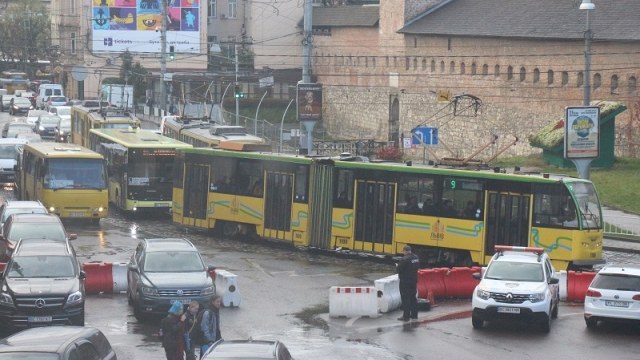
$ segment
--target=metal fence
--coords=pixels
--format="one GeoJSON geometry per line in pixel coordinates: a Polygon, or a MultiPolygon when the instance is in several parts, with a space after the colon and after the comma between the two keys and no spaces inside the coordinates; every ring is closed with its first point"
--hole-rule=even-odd
{"type": "Polygon", "coordinates": [[[637,216],[630,215],[628,216],[621,215],[610,218],[606,217],[604,219],[604,233],[605,237],[614,237],[631,239],[640,241],[640,222],[637,216]]]}

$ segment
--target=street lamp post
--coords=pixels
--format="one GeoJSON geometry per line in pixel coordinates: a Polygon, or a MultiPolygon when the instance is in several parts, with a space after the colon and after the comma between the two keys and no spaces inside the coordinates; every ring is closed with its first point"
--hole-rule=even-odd
{"type": "Polygon", "coordinates": [[[593,4],[591,0],[583,0],[579,8],[581,10],[586,10],[586,26],[584,34],[585,44],[584,56],[585,56],[584,84],[583,105],[588,107],[590,104],[590,93],[591,89],[590,82],[591,51],[591,43],[593,35],[591,30],[590,17],[591,11],[595,9],[595,5],[593,4]]]}
{"type": "MultiPolygon", "coordinates": [[[[237,87],[238,83],[239,62],[238,60],[238,45],[234,43],[234,51],[235,73],[235,84],[237,87]]],[[[235,107],[236,111],[235,115],[236,121],[236,126],[239,126],[239,99],[237,95],[238,94],[234,94],[235,102],[235,107]]]]}

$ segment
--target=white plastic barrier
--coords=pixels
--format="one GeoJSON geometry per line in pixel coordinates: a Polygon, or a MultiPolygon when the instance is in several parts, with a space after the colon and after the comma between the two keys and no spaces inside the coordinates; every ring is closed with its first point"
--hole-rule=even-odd
{"type": "Polygon", "coordinates": [[[127,275],[128,263],[113,263],[112,266],[113,293],[123,293],[127,291],[128,282],[127,281],[127,275]]]}
{"type": "Polygon", "coordinates": [[[377,296],[378,312],[385,313],[398,309],[401,305],[401,297],[399,291],[399,282],[398,275],[397,274],[375,280],[374,285],[377,291],[377,296]]]}
{"type": "Polygon", "coordinates": [[[330,288],[329,307],[329,313],[330,317],[353,317],[362,316],[375,317],[379,316],[377,300],[377,292],[375,288],[371,286],[363,287],[340,287],[334,286],[330,288]]]}
{"type": "Polygon", "coordinates": [[[567,271],[562,270],[556,272],[556,275],[559,279],[559,294],[560,300],[565,301],[567,300],[568,296],[567,275],[567,271]]]}
{"type": "Polygon", "coordinates": [[[216,294],[220,295],[222,299],[222,303],[224,307],[237,307],[240,305],[241,299],[237,284],[237,275],[225,270],[216,269],[215,272],[216,273],[215,280],[216,290],[216,294]]]}

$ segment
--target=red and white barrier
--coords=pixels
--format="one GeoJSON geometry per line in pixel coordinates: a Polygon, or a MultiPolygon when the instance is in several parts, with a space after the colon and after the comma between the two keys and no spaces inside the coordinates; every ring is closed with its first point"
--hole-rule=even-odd
{"type": "Polygon", "coordinates": [[[215,274],[214,280],[216,287],[216,294],[220,295],[222,299],[222,305],[225,307],[237,307],[240,305],[241,299],[240,293],[238,289],[237,282],[237,275],[230,273],[229,271],[216,269],[215,274]]]}
{"type": "Polygon", "coordinates": [[[589,272],[571,271],[567,271],[567,301],[580,302],[584,302],[585,297],[589,286],[596,274],[596,272],[589,272]]]}
{"type": "Polygon", "coordinates": [[[89,263],[83,263],[82,267],[86,275],[85,284],[85,290],[87,294],[112,293],[117,293],[126,292],[127,288],[127,263],[113,263],[91,262],[89,263]]]}
{"type": "Polygon", "coordinates": [[[330,288],[329,301],[329,317],[356,317],[360,316],[379,317],[378,309],[377,292],[375,288],[371,286],[359,287],[340,287],[334,286],[330,288]]]}
{"type": "Polygon", "coordinates": [[[399,280],[397,274],[380,279],[374,280],[374,286],[377,291],[377,296],[378,312],[385,313],[398,309],[401,305],[401,298],[399,290],[399,280]]]}
{"type": "Polygon", "coordinates": [[[561,301],[566,301],[567,299],[567,272],[568,271],[562,270],[556,272],[556,277],[560,278],[559,279],[559,297],[561,301]]]}

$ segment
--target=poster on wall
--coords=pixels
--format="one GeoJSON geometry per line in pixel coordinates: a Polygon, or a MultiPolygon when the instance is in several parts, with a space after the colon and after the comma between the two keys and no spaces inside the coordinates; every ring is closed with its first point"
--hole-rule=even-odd
{"type": "Polygon", "coordinates": [[[316,83],[299,83],[297,86],[297,113],[298,121],[320,121],[322,118],[322,84],[316,83]]]}
{"type": "Polygon", "coordinates": [[[565,146],[564,157],[567,159],[580,159],[597,158],[599,155],[599,123],[600,107],[593,107],[584,106],[580,107],[567,107],[565,110],[565,146]]]}
{"type": "Polygon", "coordinates": [[[161,5],[163,1],[167,3],[166,36],[167,48],[172,45],[177,53],[200,53],[200,0],[92,0],[92,11],[91,26],[93,43],[92,44],[93,51],[100,52],[123,52],[127,50],[131,52],[160,53],[161,49],[161,5]]]}

